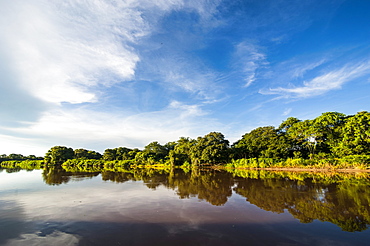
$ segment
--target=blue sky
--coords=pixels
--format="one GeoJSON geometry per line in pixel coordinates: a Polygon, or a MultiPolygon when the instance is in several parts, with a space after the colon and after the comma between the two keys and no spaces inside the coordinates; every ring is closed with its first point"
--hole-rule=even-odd
{"type": "Polygon", "coordinates": [[[93,0],[89,1],[77,0],[50,1],[46,0],[15,0],[0,2],[0,154],[14,153],[43,155],[50,147],[58,145],[102,151],[121,146],[142,148],[153,140],[164,144],[183,136],[195,138],[213,131],[222,132],[231,143],[256,127],[273,125],[277,126],[285,119],[292,116],[301,119],[312,119],[324,112],[335,111],[351,115],[369,109],[370,95],[370,1],[313,0],[291,1],[285,0],[195,1],[173,0],[93,0]]]}

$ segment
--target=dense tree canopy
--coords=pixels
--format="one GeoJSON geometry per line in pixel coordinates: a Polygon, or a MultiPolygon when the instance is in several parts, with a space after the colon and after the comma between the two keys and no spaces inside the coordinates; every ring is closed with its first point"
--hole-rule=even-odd
{"type": "Polygon", "coordinates": [[[72,148],[70,148],[63,146],[54,146],[47,152],[45,156],[45,160],[47,163],[56,164],[61,164],[67,160],[70,159],[74,158],[74,152],[72,148]]]}
{"type": "Polygon", "coordinates": [[[260,127],[250,132],[243,135],[241,140],[234,144],[234,147],[239,155],[244,158],[256,158],[260,157],[265,158],[286,158],[289,154],[292,148],[291,142],[287,137],[285,132],[280,131],[271,126],[266,127],[260,127]]]}
{"type": "MultiPolygon", "coordinates": [[[[317,155],[321,158],[346,158],[350,155],[370,155],[370,113],[364,111],[356,114],[347,116],[337,112],[326,112],[314,119],[301,120],[294,117],[290,117],[283,121],[278,128],[271,126],[259,127],[245,134],[231,146],[222,133],[218,132],[211,132],[202,137],[194,139],[183,137],[174,142],[169,142],[163,145],[156,141],[149,143],[143,150],[121,147],[105,150],[103,155],[95,151],[80,149],[75,150],[62,146],[52,147],[45,156],[45,162],[53,164],[60,164],[69,159],[102,159],[106,161],[132,161],[138,164],[153,164],[158,163],[176,165],[188,165],[197,166],[207,164],[224,164],[230,161],[245,158],[271,158],[276,159],[299,158],[307,158],[314,159],[317,155]]],[[[12,154],[8,156],[2,154],[0,158],[8,160],[25,158],[20,155],[12,154]]],[[[361,160],[368,159],[360,157],[361,160]]],[[[28,158],[35,158],[33,155],[28,158]]]]}
{"type": "Polygon", "coordinates": [[[338,141],[337,145],[334,146],[335,152],[338,156],[352,155],[355,154],[361,154],[370,155],[370,113],[365,111],[357,113],[356,115],[347,117],[342,127],[342,129],[338,134],[341,141],[338,141]]]}

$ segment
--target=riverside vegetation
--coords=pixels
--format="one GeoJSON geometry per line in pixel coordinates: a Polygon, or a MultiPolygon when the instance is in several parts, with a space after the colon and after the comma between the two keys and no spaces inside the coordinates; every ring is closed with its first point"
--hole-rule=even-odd
{"type": "Polygon", "coordinates": [[[14,154],[0,156],[1,167],[43,168],[47,166],[61,166],[88,170],[106,168],[163,167],[181,166],[185,168],[195,168],[205,166],[213,166],[235,168],[300,168],[323,169],[368,169],[370,165],[370,112],[364,111],[353,115],[347,115],[336,112],[327,112],[312,120],[302,120],[292,117],[287,118],[279,127],[267,126],[259,127],[244,135],[237,141],[230,146],[229,142],[221,132],[212,132],[202,137],[195,139],[183,137],[176,141],[167,143],[163,145],[155,141],[148,144],[143,150],[120,147],[105,150],[103,154],[91,150],[81,149],[74,149],[63,146],[54,146],[46,154],[44,158],[40,158],[33,156],[26,157],[14,154]]]}

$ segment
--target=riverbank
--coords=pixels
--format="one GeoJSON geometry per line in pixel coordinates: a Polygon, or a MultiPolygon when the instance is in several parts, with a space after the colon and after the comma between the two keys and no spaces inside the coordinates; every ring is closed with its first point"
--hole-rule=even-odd
{"type": "Polygon", "coordinates": [[[256,168],[236,167],[226,167],[216,166],[218,167],[214,167],[214,169],[224,169],[222,170],[228,169],[247,170],[259,170],[274,171],[278,171],[297,172],[329,172],[356,173],[354,172],[370,173],[370,169],[357,169],[351,168],[347,169],[323,168],[272,168],[274,167],[268,168],[256,168]]]}

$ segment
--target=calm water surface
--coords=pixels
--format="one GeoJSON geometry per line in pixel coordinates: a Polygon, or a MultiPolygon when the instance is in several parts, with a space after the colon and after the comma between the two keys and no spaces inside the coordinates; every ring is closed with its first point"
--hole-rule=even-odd
{"type": "Polygon", "coordinates": [[[31,171],[9,169],[0,171],[0,245],[213,245],[340,245],[370,245],[370,232],[368,228],[370,221],[369,203],[370,199],[368,174],[324,177],[320,176],[285,175],[277,175],[266,172],[260,173],[235,173],[215,171],[190,171],[186,173],[181,170],[170,171],[138,170],[130,172],[115,172],[107,171],[91,173],[69,172],[62,169],[35,170],[31,171]]]}

